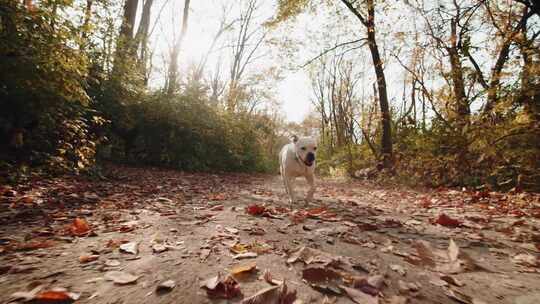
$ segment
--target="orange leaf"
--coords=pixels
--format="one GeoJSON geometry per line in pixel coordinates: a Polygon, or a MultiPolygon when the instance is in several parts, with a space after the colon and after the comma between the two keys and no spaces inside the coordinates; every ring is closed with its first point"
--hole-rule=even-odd
{"type": "Polygon", "coordinates": [[[70,227],[70,231],[72,235],[80,236],[82,235],[86,235],[90,230],[90,228],[86,220],[81,218],[76,218],[70,227]]]}
{"type": "Polygon", "coordinates": [[[55,302],[59,301],[58,302],[62,301],[63,302],[67,301],[71,301],[73,300],[71,296],[66,292],[60,291],[45,291],[40,293],[35,297],[35,300],[45,301],[50,302],[48,301],[55,302]]]}

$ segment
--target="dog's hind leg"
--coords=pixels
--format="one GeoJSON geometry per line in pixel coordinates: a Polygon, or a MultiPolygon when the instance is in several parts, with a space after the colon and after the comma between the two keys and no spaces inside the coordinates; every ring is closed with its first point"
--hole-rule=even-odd
{"type": "MultiPolygon", "coordinates": [[[[290,186],[290,179],[286,176],[284,167],[282,166],[284,165],[280,165],[280,173],[283,184],[284,185],[285,191],[289,199],[289,203],[292,205],[293,198],[292,198],[290,186]]],[[[280,156],[280,164],[281,162],[281,154],[280,156]]]]}

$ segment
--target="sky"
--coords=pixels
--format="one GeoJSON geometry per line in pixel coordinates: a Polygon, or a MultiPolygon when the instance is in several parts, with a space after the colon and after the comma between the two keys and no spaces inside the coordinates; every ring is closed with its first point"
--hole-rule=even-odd
{"type": "MultiPolygon", "coordinates": [[[[240,6],[247,1],[217,0],[192,0],[190,7],[189,25],[181,52],[179,64],[181,68],[193,63],[199,62],[201,56],[207,52],[215,34],[218,30],[220,21],[223,17],[223,7],[225,7],[227,19],[232,20],[236,17],[240,6]]],[[[301,122],[306,115],[312,110],[310,81],[306,69],[292,70],[282,69],[282,79],[276,83],[270,84],[274,89],[275,98],[281,106],[282,115],[289,121],[301,122]]],[[[158,17],[159,10],[159,20],[151,37],[151,42],[155,49],[156,67],[164,66],[166,55],[175,35],[179,34],[184,0],[157,0],[154,9],[154,18],[158,17]]],[[[220,59],[223,65],[222,70],[223,74],[227,72],[227,56],[231,50],[217,46],[220,51],[212,52],[207,65],[210,74],[213,69],[220,59]]],[[[269,19],[275,12],[275,1],[263,0],[256,20],[261,23],[269,19]]],[[[269,66],[278,64],[275,58],[270,55],[253,63],[251,71],[256,72],[269,66]]],[[[154,72],[154,77],[162,77],[164,70],[154,72]]],[[[223,36],[218,44],[226,45],[227,37],[223,36]]]]}

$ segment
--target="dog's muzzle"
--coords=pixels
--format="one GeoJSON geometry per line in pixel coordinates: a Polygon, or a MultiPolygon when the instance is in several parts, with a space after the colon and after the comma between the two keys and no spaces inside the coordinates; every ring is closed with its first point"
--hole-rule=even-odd
{"type": "Polygon", "coordinates": [[[311,152],[306,155],[306,158],[304,162],[308,167],[313,165],[314,161],[315,161],[315,157],[314,153],[311,153],[311,152]]]}

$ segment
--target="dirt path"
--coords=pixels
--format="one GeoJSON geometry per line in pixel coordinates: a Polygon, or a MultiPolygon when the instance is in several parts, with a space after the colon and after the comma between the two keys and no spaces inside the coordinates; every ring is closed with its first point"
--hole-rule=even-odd
{"type": "MultiPolygon", "coordinates": [[[[246,271],[235,276],[238,285],[230,285],[225,294],[232,295],[239,289],[242,294],[228,301],[236,303],[270,286],[263,274],[271,274],[275,282],[284,280],[289,291],[294,290],[302,303],[368,303],[540,303],[539,249],[540,245],[540,201],[537,195],[466,192],[452,190],[416,191],[401,187],[378,186],[367,182],[328,180],[318,181],[317,200],[308,206],[300,202],[289,211],[278,176],[189,174],[163,170],[114,167],[103,182],[70,177],[48,180],[37,179],[13,188],[1,187],[0,195],[0,302],[7,302],[24,295],[38,303],[58,303],[35,300],[52,296],[46,292],[60,287],[75,294],[57,293],[53,295],[78,297],[77,303],[220,303],[226,301],[210,297],[200,283],[220,273],[223,279],[232,271],[239,272],[238,266],[246,266],[246,271]],[[158,284],[173,279],[175,288],[156,291],[158,284]],[[130,247],[135,242],[137,253],[122,252],[118,246],[130,247]],[[234,254],[257,253],[257,257],[234,259],[234,254]],[[109,280],[135,281],[121,286],[109,280]]],[[[218,285],[213,292],[219,292],[224,285],[218,285]]]]}

